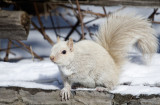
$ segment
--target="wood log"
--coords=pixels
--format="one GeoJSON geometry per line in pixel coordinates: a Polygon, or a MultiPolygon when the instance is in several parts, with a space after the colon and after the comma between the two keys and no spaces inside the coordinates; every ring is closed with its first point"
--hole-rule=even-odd
{"type": "Polygon", "coordinates": [[[19,40],[25,40],[27,39],[30,27],[30,20],[29,16],[26,12],[22,11],[12,11],[0,10],[0,38],[3,39],[19,40]]]}
{"type": "MultiPolygon", "coordinates": [[[[119,5],[130,6],[138,6],[153,7],[160,7],[160,0],[79,0],[80,5],[81,4],[88,5],[93,5],[108,6],[115,6],[119,5]]],[[[4,2],[9,3],[17,3],[19,5],[23,5],[22,9],[25,5],[25,9],[26,8],[29,6],[25,4],[29,4],[30,5],[28,9],[29,9],[33,1],[36,1],[34,0],[27,1],[21,0],[3,0],[4,2]]],[[[62,4],[67,4],[69,3],[68,0],[40,0],[39,4],[40,3],[47,3],[62,4]]],[[[76,0],[72,0],[72,3],[75,4],[76,4],[76,0]]]]}
{"type": "MultiPolygon", "coordinates": [[[[80,5],[81,4],[88,5],[93,5],[108,6],[115,6],[119,5],[130,6],[137,6],[152,7],[160,7],[160,0],[79,0],[80,5]]],[[[49,0],[47,1],[59,4],[63,4],[68,3],[68,0],[49,0]]],[[[76,4],[76,0],[72,0],[72,3],[75,4],[76,4]]]]}

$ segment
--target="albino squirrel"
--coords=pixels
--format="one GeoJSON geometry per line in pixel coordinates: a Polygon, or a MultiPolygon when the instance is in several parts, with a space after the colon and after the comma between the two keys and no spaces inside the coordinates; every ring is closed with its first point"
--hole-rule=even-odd
{"type": "Polygon", "coordinates": [[[51,51],[50,59],[56,64],[57,64],[62,75],[64,84],[64,88],[61,91],[62,100],[64,99],[66,100],[70,98],[70,92],[72,84],[77,83],[87,88],[95,88],[99,91],[108,91],[114,88],[118,83],[119,75],[121,72],[121,67],[126,60],[127,53],[130,48],[136,43],[138,48],[142,53],[143,55],[147,55],[150,57],[157,51],[158,43],[156,36],[154,36],[155,32],[151,27],[151,23],[141,16],[131,15],[128,14],[126,15],[115,14],[110,15],[107,19],[105,23],[101,25],[97,35],[96,36],[96,41],[84,40],[74,43],[72,39],[69,39],[69,41],[58,41],[53,47],[51,51]]]}

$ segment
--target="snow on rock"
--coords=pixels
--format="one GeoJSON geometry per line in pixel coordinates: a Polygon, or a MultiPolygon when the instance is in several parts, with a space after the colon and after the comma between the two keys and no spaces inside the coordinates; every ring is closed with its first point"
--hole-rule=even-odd
{"type": "MultiPolygon", "coordinates": [[[[153,86],[157,84],[160,84],[160,61],[159,63],[160,54],[155,54],[157,55],[153,56],[153,58],[150,64],[147,65],[143,64],[127,63],[123,68],[123,72],[121,76],[120,83],[129,83],[131,85],[148,85],[153,86]]],[[[138,63],[138,60],[137,61],[138,63]]]]}
{"type": "Polygon", "coordinates": [[[160,94],[160,64],[159,60],[160,58],[160,54],[155,54],[152,59],[150,63],[148,65],[142,64],[144,63],[136,64],[138,62],[142,62],[140,56],[135,55],[133,58],[137,61],[136,63],[132,63],[128,62],[122,69],[123,69],[123,71],[120,77],[119,83],[120,85],[116,87],[113,91],[111,91],[112,93],[129,94],[136,95],[145,94],[149,95],[154,94],[160,94]]]}
{"type": "Polygon", "coordinates": [[[135,96],[144,95],[151,95],[155,94],[156,95],[160,95],[160,88],[158,87],[143,86],[131,86],[119,85],[121,86],[117,86],[113,91],[112,89],[111,93],[118,93],[123,95],[130,94],[135,96]]]}

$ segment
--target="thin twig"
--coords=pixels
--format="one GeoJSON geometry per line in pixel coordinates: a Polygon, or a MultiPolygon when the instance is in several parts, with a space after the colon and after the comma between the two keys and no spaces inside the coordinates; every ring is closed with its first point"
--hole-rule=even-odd
{"type": "MultiPolygon", "coordinates": [[[[53,28],[54,26],[55,28],[55,23],[52,17],[52,12],[50,10],[50,17],[53,28]]],[[[59,36],[56,29],[54,28],[53,29],[57,37],[59,36]]]]}
{"type": "Polygon", "coordinates": [[[16,56],[16,53],[10,51],[9,53],[15,56],[16,56]]]}
{"type": "Polygon", "coordinates": [[[105,7],[105,6],[102,6],[104,12],[107,17],[107,13],[105,7]]]}
{"type": "Polygon", "coordinates": [[[40,18],[38,9],[36,3],[34,3],[34,7],[36,12],[36,14],[38,18],[38,19],[42,32],[44,32],[43,24],[42,23],[40,18]]]}
{"type": "Polygon", "coordinates": [[[80,10],[80,6],[78,0],[76,0],[76,2],[78,10],[79,15],[79,19],[81,23],[81,28],[82,34],[81,39],[84,39],[84,31],[83,18],[80,10]]]}
{"type": "MultiPolygon", "coordinates": [[[[72,28],[72,29],[69,33],[65,39],[66,40],[68,40],[69,36],[70,37],[74,30],[81,35],[81,33],[75,28],[79,26],[79,21],[77,21],[77,23],[73,26],[66,26],[62,27],[64,26],[58,27],[53,27],[56,28],[72,28]],[[74,28],[74,29],[73,30],[73,28],[74,28]]],[[[43,32],[41,31],[39,27],[38,29],[38,27],[32,20],[31,23],[35,29],[36,29],[41,33],[43,32]]],[[[100,18],[97,17],[84,23],[84,26],[100,18]]],[[[62,16],[63,19],[65,19],[63,17],[64,16],[60,14],[58,15],[62,16]]],[[[53,29],[51,28],[45,28],[48,29],[53,29]]],[[[68,24],[70,24],[69,22],[68,24]]],[[[91,33],[90,34],[91,36],[91,33]]],[[[61,37],[62,37],[62,36],[61,35],[61,37]]]]}
{"type": "MultiPolygon", "coordinates": [[[[57,26],[60,26],[60,23],[57,16],[56,16],[55,20],[57,24],[57,26]]],[[[58,32],[60,36],[61,32],[60,28],[59,27],[58,32]]],[[[56,15],[57,15],[57,14],[56,13],[56,15]]]]}
{"type": "MultiPolygon", "coordinates": [[[[63,15],[64,14],[59,13],[59,17],[60,15],[64,21],[69,25],[71,26],[69,27],[73,27],[71,23],[66,19],[65,18],[63,15]]],[[[81,37],[81,33],[76,29],[75,30],[81,37]]]]}
{"type": "Polygon", "coordinates": [[[30,46],[31,56],[32,54],[32,59],[34,62],[34,54],[32,48],[32,46],[30,46]]]}
{"type": "Polygon", "coordinates": [[[158,10],[158,8],[154,8],[154,10],[148,18],[149,19],[153,21],[154,21],[154,17],[156,13],[158,10]]]}
{"type": "Polygon", "coordinates": [[[155,21],[151,21],[153,22],[151,23],[160,24],[160,22],[155,21]]]}
{"type": "MultiPolygon", "coordinates": [[[[8,49],[6,48],[2,48],[4,49],[0,49],[0,53],[2,51],[6,51],[8,49]]],[[[12,47],[9,49],[13,49],[20,48],[20,46],[18,47],[12,47]]]]}
{"type": "Polygon", "coordinates": [[[35,29],[36,29],[42,34],[44,33],[42,31],[32,20],[31,23],[35,29]]]}
{"type": "Polygon", "coordinates": [[[43,32],[32,20],[31,23],[35,29],[37,29],[43,36],[45,34],[45,39],[49,39],[47,40],[51,43],[53,44],[51,45],[55,44],[51,42],[52,41],[46,33],[44,33],[43,32]],[[50,40],[51,41],[49,41],[49,40],[50,40]]]}
{"type": "MultiPolygon", "coordinates": [[[[53,27],[53,29],[55,29],[54,31],[55,31],[57,37],[60,36],[60,30],[61,28],[57,28],[58,29],[58,32],[57,32],[56,28],[53,27]],[[59,34],[58,34],[59,33],[59,34]]],[[[56,9],[51,4],[48,4],[48,6],[52,10],[56,9]]],[[[55,20],[57,22],[57,26],[59,26],[59,21],[57,21],[57,11],[56,11],[56,17],[55,17],[55,20]]],[[[52,21],[53,19],[51,18],[52,20],[51,21],[52,21],[52,25],[54,25],[55,26],[54,24],[56,22],[52,21]]],[[[52,12],[50,11],[50,13],[52,17],[52,12]]]]}
{"type": "Polygon", "coordinates": [[[41,28],[42,35],[44,36],[44,39],[48,40],[48,41],[52,46],[54,44],[52,40],[50,38],[45,32],[42,22],[40,18],[38,9],[36,3],[34,1],[34,6],[36,14],[38,18],[39,23],[41,28]]]}
{"type": "Polygon", "coordinates": [[[28,51],[26,49],[18,45],[11,40],[10,40],[13,46],[14,44],[15,48],[21,48],[26,51],[28,51]]]}
{"type": "Polygon", "coordinates": [[[118,9],[115,11],[114,10],[114,14],[116,12],[118,12],[126,8],[126,6],[122,6],[122,7],[118,9]]]}
{"type": "Polygon", "coordinates": [[[97,17],[84,23],[85,25],[90,23],[100,18],[97,17]]]}
{"type": "Polygon", "coordinates": [[[68,0],[71,5],[73,12],[76,17],[78,17],[78,13],[77,13],[75,8],[74,7],[72,2],[70,1],[72,0],[68,0]]]}
{"type": "Polygon", "coordinates": [[[76,23],[74,26],[68,34],[66,38],[64,39],[67,40],[68,40],[70,36],[74,31],[79,24],[80,22],[78,19],[76,23]]]}
{"type": "Polygon", "coordinates": [[[11,44],[12,44],[10,40],[8,40],[8,46],[6,51],[6,55],[4,59],[4,61],[8,61],[9,54],[10,52],[11,44]]]}
{"type": "MultiPolygon", "coordinates": [[[[16,46],[11,48],[11,49],[14,48],[12,49],[17,48],[21,48],[26,51],[28,52],[25,48],[18,45],[11,40],[10,40],[12,44],[12,45],[16,46]]],[[[10,52],[11,54],[15,55],[17,55],[12,52],[10,52]]]]}

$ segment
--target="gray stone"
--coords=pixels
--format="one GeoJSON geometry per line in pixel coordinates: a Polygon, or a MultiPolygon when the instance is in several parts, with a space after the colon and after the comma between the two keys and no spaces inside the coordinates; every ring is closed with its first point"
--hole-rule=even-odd
{"type": "Polygon", "coordinates": [[[128,95],[114,94],[114,97],[112,101],[112,105],[160,105],[160,95],[140,95],[139,97],[133,96],[129,94],[128,95]]]}
{"type": "Polygon", "coordinates": [[[6,88],[0,88],[0,102],[4,102],[5,104],[5,102],[10,103],[15,102],[13,101],[18,100],[18,96],[17,91],[6,88]]]}
{"type": "Polygon", "coordinates": [[[144,98],[140,99],[140,101],[141,105],[160,105],[160,97],[154,97],[150,99],[142,99],[144,98]]]}
{"type": "Polygon", "coordinates": [[[95,91],[72,91],[72,95],[70,100],[66,101],[61,101],[61,97],[59,96],[60,90],[52,90],[34,89],[29,89],[25,88],[13,87],[7,88],[9,87],[3,88],[4,87],[0,88],[0,105],[111,105],[111,101],[113,97],[113,95],[106,92],[100,92],[102,93],[95,91]]]}
{"type": "Polygon", "coordinates": [[[101,92],[85,90],[73,90],[72,92],[71,99],[67,101],[61,101],[61,97],[59,96],[60,90],[52,90],[34,89],[25,88],[15,87],[0,87],[0,105],[160,105],[160,95],[141,95],[138,97],[130,95],[113,94],[106,92],[101,92]]]}

